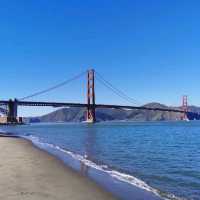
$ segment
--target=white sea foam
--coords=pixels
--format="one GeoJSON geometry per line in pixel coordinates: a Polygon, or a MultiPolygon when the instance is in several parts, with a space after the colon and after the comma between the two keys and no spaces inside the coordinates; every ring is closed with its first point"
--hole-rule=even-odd
{"type": "Polygon", "coordinates": [[[48,143],[45,143],[41,142],[39,138],[35,136],[31,135],[27,136],[24,136],[22,137],[32,141],[36,146],[43,147],[45,150],[45,147],[55,149],[66,154],[72,158],[79,161],[92,168],[100,171],[105,173],[115,179],[125,183],[130,184],[139,188],[145,190],[154,194],[166,200],[187,200],[183,198],[180,198],[172,194],[166,193],[162,193],[158,190],[154,188],[153,188],[143,181],[131,175],[127,174],[114,170],[110,169],[107,165],[99,165],[90,160],[87,159],[87,156],[83,156],[64,149],[56,145],[48,143]]]}
{"type": "Polygon", "coordinates": [[[0,128],[0,133],[7,133],[5,130],[1,129],[0,128]]]}

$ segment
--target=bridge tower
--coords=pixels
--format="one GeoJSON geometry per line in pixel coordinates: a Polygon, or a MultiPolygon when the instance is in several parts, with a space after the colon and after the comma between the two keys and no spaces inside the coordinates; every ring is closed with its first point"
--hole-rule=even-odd
{"type": "Polygon", "coordinates": [[[86,121],[90,123],[94,123],[96,122],[95,109],[95,82],[94,77],[95,79],[95,73],[94,69],[90,69],[89,71],[88,69],[87,76],[87,117],[86,121]]]}
{"type": "Polygon", "coordinates": [[[188,110],[188,100],[187,95],[184,95],[182,98],[182,111],[184,111],[184,112],[181,117],[181,120],[188,120],[187,114],[188,110]]]}

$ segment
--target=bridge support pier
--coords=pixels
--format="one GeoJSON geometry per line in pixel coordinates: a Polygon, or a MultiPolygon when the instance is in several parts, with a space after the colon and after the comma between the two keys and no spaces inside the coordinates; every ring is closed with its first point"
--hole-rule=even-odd
{"type": "Polygon", "coordinates": [[[87,112],[86,121],[89,123],[94,123],[96,122],[95,107],[95,91],[94,74],[94,70],[92,69],[90,70],[88,70],[87,75],[87,112]]]}
{"type": "Polygon", "coordinates": [[[8,105],[8,111],[7,122],[10,123],[18,123],[17,114],[17,105],[18,107],[17,103],[18,105],[16,98],[14,101],[11,99],[10,98],[8,105]]]}

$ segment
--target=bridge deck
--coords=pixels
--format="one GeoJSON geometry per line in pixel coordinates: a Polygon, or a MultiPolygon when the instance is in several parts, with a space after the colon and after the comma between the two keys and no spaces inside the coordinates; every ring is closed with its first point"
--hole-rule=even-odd
{"type": "MultiPolygon", "coordinates": [[[[43,106],[60,107],[88,107],[88,104],[80,103],[74,103],[56,102],[46,102],[28,101],[17,101],[17,105],[22,106],[43,106]]],[[[100,104],[95,104],[95,108],[105,108],[122,109],[130,109],[147,110],[157,111],[174,112],[183,113],[184,111],[177,109],[161,108],[157,108],[142,106],[134,106],[118,105],[100,104]]],[[[9,103],[9,101],[0,101],[0,105],[8,105],[9,103]]]]}

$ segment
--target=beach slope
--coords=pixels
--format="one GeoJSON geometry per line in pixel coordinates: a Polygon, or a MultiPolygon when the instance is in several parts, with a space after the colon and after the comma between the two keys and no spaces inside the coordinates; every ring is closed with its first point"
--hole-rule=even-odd
{"type": "Polygon", "coordinates": [[[117,199],[109,193],[100,188],[97,184],[67,167],[60,161],[47,153],[40,150],[36,148],[29,142],[25,140],[16,138],[0,137],[0,199],[7,200],[41,200],[45,199],[52,200],[112,200],[117,199]]]}

